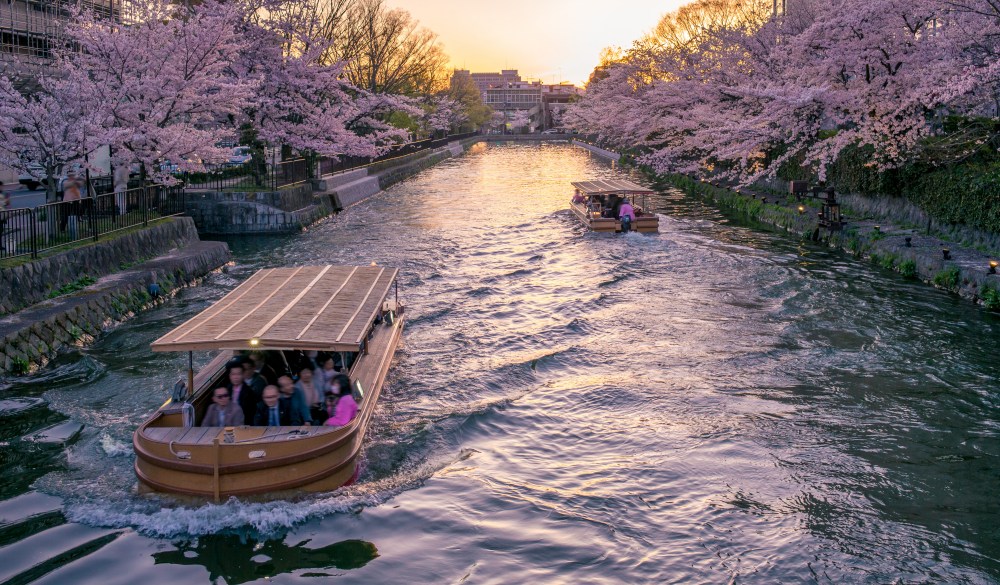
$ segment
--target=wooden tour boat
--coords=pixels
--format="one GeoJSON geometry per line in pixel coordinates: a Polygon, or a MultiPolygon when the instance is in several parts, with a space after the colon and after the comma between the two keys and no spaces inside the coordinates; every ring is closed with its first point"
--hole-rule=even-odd
{"type": "Polygon", "coordinates": [[[585,225],[594,231],[605,232],[622,232],[622,223],[612,213],[617,207],[616,203],[622,200],[629,200],[635,209],[636,217],[631,226],[631,231],[646,232],[658,232],[658,216],[650,211],[647,205],[647,196],[656,192],[626,180],[611,179],[603,180],[572,182],[575,192],[570,206],[575,216],[585,225]]]}
{"type": "Polygon", "coordinates": [[[211,306],[151,344],[153,351],[189,351],[188,383],[179,382],[174,395],[134,432],[133,442],[136,455],[135,468],[141,492],[153,491],[219,499],[292,490],[329,491],[351,482],[356,476],[359,450],[403,330],[403,306],[398,303],[397,269],[374,266],[309,266],[261,270],[211,306]],[[261,351],[276,371],[287,372],[289,359],[308,351],[337,353],[350,368],[348,373],[359,405],[357,416],[345,426],[242,426],[234,427],[200,426],[215,388],[226,384],[226,363],[236,352],[261,351]],[[195,376],[191,351],[222,350],[206,367],[195,376]],[[386,298],[395,284],[397,289],[393,299],[386,298]]]}

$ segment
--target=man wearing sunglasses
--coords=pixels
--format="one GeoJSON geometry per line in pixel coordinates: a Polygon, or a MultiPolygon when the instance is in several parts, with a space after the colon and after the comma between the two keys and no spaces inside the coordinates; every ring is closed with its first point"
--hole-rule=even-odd
{"type": "Polygon", "coordinates": [[[228,389],[224,387],[214,389],[212,397],[213,402],[208,408],[201,426],[221,427],[230,426],[239,426],[244,424],[244,415],[242,409],[236,404],[232,403],[228,389]]]}

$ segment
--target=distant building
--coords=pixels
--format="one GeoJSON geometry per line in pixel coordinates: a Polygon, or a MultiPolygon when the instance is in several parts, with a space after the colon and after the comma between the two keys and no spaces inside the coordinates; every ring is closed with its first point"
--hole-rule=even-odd
{"type": "Polygon", "coordinates": [[[516,70],[503,70],[499,73],[474,73],[467,70],[455,70],[452,79],[453,85],[461,77],[471,78],[481,92],[484,104],[492,107],[494,111],[503,113],[504,124],[510,131],[509,122],[517,116],[521,120],[525,112],[529,115],[528,132],[546,129],[553,126],[553,108],[559,109],[558,104],[567,104],[580,90],[571,84],[558,84],[546,85],[538,81],[523,81],[516,70]]]}
{"type": "Polygon", "coordinates": [[[453,74],[453,80],[457,77],[465,76],[471,78],[483,96],[484,102],[486,97],[486,90],[494,88],[505,87],[509,84],[521,82],[521,78],[517,70],[502,70],[501,72],[473,73],[468,70],[455,70],[453,74]]]}
{"type": "MultiPolygon", "coordinates": [[[[0,74],[8,76],[23,93],[29,93],[35,86],[38,73],[48,67],[55,49],[65,45],[64,28],[73,12],[79,7],[105,17],[121,22],[129,4],[120,0],[2,0],[0,4],[0,74]]],[[[6,184],[17,182],[17,172],[0,166],[0,182],[6,184]]]]}
{"type": "Polygon", "coordinates": [[[64,44],[64,28],[73,11],[80,7],[102,16],[121,21],[124,3],[120,0],[47,0],[6,0],[0,3],[0,63],[5,74],[12,71],[30,72],[32,67],[44,67],[51,58],[53,49],[64,44]]]}

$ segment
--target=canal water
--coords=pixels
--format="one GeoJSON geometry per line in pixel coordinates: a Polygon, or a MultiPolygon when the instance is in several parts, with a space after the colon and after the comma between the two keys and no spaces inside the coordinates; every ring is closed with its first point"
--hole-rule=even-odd
{"type": "Polygon", "coordinates": [[[113,331],[91,347],[66,354],[37,376],[12,381],[0,391],[0,583],[312,583],[327,575],[342,583],[994,583],[1000,580],[1000,385],[998,379],[999,319],[940,292],[781,234],[742,224],[674,190],[657,196],[661,234],[588,234],[567,211],[571,180],[628,175],[576,148],[549,144],[479,146],[295,236],[231,241],[237,264],[113,331]],[[290,501],[200,504],[136,495],[130,434],[164,400],[186,366],[186,355],[151,354],[148,343],[217,299],[258,268],[311,263],[372,263],[401,268],[401,296],[408,304],[408,327],[366,444],[364,471],[353,487],[290,501]],[[39,430],[66,420],[86,425],[79,438],[67,446],[36,440],[39,430]]]}

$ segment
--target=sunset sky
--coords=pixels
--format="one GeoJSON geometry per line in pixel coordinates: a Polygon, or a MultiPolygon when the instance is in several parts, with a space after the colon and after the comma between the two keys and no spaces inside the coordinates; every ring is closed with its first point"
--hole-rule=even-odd
{"type": "Polygon", "coordinates": [[[482,0],[388,0],[389,5],[407,10],[425,27],[437,33],[454,66],[479,71],[498,71],[505,68],[518,69],[523,78],[538,78],[547,83],[567,81],[582,85],[597,63],[601,48],[614,45],[625,48],[655,26],[661,16],[684,4],[690,0],[622,0],[615,2],[584,0],[508,0],[487,2],[482,0]]]}

